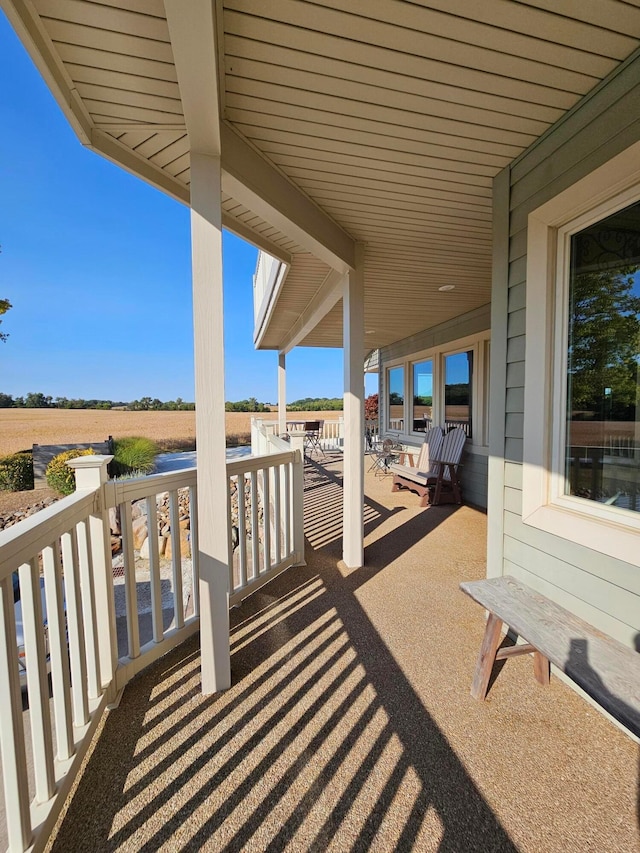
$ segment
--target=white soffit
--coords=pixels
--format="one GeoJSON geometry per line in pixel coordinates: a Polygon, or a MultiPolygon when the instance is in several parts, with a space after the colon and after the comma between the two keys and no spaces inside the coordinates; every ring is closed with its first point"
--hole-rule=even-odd
{"type": "MultiPolygon", "coordinates": [[[[366,326],[373,331],[370,347],[382,346],[490,301],[491,179],[637,49],[640,42],[640,7],[621,0],[427,0],[421,3],[390,0],[272,0],[214,0],[219,28],[221,117],[261,155],[351,237],[366,244],[366,326]],[[438,286],[455,283],[452,293],[440,293],[438,286]]],[[[184,202],[189,197],[189,148],[163,0],[0,0],[82,141],[184,202]]],[[[247,206],[251,194],[241,199],[224,196],[224,225],[292,264],[262,345],[276,347],[289,333],[326,277],[326,263],[309,261],[309,246],[247,206]]],[[[339,312],[334,308],[306,340],[334,345],[339,312]]]]}

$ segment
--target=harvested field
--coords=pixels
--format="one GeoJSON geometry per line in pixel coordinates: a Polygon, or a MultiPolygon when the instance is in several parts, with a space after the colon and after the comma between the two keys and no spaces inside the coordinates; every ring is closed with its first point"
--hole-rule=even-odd
{"type": "MultiPolygon", "coordinates": [[[[110,435],[116,438],[127,436],[143,436],[157,441],[163,449],[185,449],[195,443],[195,411],[141,411],[29,409],[0,409],[0,455],[31,449],[32,444],[70,444],[76,442],[104,441],[110,435]]],[[[226,416],[226,431],[228,436],[249,436],[252,413],[228,412],[226,416]]],[[[289,413],[289,419],[337,419],[341,412],[289,413]]],[[[257,415],[266,419],[276,419],[276,413],[257,415]]]]}

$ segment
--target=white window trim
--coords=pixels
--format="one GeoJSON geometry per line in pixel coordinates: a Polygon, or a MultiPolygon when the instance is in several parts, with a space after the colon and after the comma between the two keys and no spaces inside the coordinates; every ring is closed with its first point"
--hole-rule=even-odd
{"type": "Polygon", "coordinates": [[[405,360],[402,360],[387,364],[385,373],[386,383],[385,396],[384,403],[386,432],[398,436],[402,435],[404,431],[390,427],[390,408],[389,404],[390,388],[390,384],[389,375],[392,370],[400,367],[404,369],[403,380],[403,412],[402,419],[405,426],[407,422],[407,396],[406,392],[407,384],[407,369],[405,360]]]}
{"type": "Polygon", "coordinates": [[[634,565],[640,565],[639,533],[640,515],[564,494],[564,462],[567,343],[566,332],[568,308],[566,295],[568,272],[567,246],[571,235],[640,199],[640,143],[637,143],[531,213],[528,219],[525,387],[524,414],[522,519],[526,524],[634,565]]]}
{"type": "Polygon", "coordinates": [[[473,438],[467,443],[474,453],[488,454],[488,434],[486,412],[488,401],[486,381],[487,373],[486,364],[487,344],[490,340],[490,329],[479,333],[473,334],[390,361],[385,365],[386,373],[386,384],[384,405],[387,419],[385,423],[386,432],[399,438],[416,439],[423,439],[425,433],[413,431],[412,405],[413,395],[413,364],[429,359],[433,361],[433,416],[434,424],[444,424],[444,357],[462,352],[473,351],[474,357],[472,384],[473,438]],[[404,367],[404,430],[393,430],[388,426],[388,398],[389,392],[388,371],[398,367],[404,367]]]}

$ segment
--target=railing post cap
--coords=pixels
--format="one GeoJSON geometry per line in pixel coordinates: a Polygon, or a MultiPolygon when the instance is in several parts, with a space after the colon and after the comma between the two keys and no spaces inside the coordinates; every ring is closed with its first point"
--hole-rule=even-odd
{"type": "Polygon", "coordinates": [[[109,463],[114,458],[113,455],[101,455],[95,454],[93,455],[85,455],[68,460],[66,463],[70,468],[75,469],[101,467],[109,463]]]}

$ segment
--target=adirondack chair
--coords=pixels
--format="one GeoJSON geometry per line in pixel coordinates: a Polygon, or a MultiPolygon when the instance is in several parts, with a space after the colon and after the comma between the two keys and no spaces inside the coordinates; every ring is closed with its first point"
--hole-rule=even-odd
{"type": "Polygon", "coordinates": [[[398,491],[403,488],[413,491],[421,497],[420,505],[424,506],[450,502],[462,504],[462,497],[458,475],[458,469],[467,435],[460,426],[449,431],[443,438],[438,452],[432,455],[429,448],[429,464],[427,470],[420,469],[420,458],[416,467],[397,464],[390,466],[394,476],[392,491],[398,491]]]}

